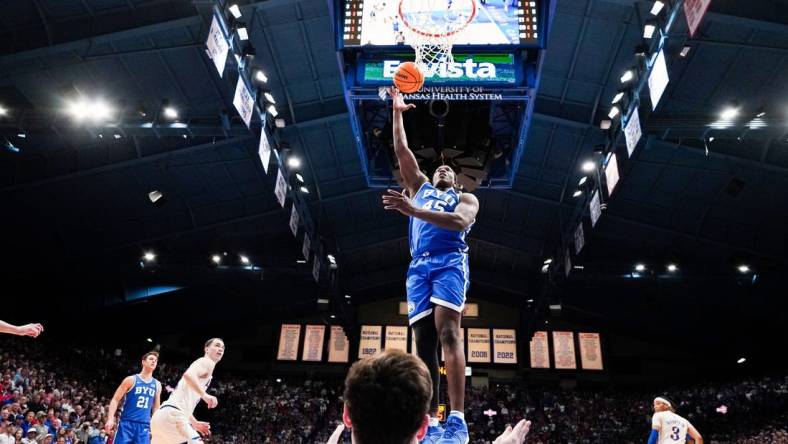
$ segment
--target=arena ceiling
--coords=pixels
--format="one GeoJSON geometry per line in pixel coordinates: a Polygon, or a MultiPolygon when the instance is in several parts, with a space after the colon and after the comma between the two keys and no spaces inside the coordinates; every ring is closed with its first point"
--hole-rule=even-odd
{"type": "MultiPolygon", "coordinates": [[[[311,280],[311,266],[297,263],[302,248],[289,232],[287,212],[275,201],[272,179],[263,172],[257,154],[257,139],[235,119],[229,131],[220,124],[221,110],[232,110],[233,82],[218,77],[203,47],[212,11],[210,1],[130,0],[10,0],[0,7],[0,103],[13,112],[0,120],[2,135],[21,150],[0,152],[0,197],[3,209],[3,264],[8,275],[59,286],[40,277],[55,276],[54,281],[102,282],[101,290],[118,291],[116,282],[166,282],[178,285],[230,285],[262,299],[288,288],[291,298],[273,298],[295,306],[312,307],[321,288],[311,280]],[[165,98],[189,117],[188,129],[157,131],[128,124],[111,131],[77,127],[60,113],[63,95],[73,90],[108,97],[130,110],[157,110],[165,98]],[[231,256],[247,254],[264,275],[214,274],[209,261],[210,255],[226,251],[231,256]],[[158,254],[154,277],[140,277],[139,256],[150,249],[158,254]],[[151,190],[162,190],[166,199],[154,206],[147,198],[151,190]]],[[[669,86],[656,113],[643,112],[646,141],[629,160],[621,160],[622,181],[594,231],[570,279],[581,282],[625,275],[639,260],[656,269],[671,260],[680,263],[685,276],[733,276],[742,260],[761,273],[785,271],[788,252],[788,17],[777,1],[748,2],[745,8],[733,1],[715,0],[694,38],[689,38],[683,17],[671,31],[667,52],[675,54],[688,45],[687,57],[671,57],[669,86]],[[765,108],[768,127],[756,131],[741,127],[709,132],[707,127],[730,100],[737,100],[749,115],[765,108]]],[[[480,213],[470,239],[473,288],[477,296],[517,305],[539,294],[540,268],[557,247],[578,202],[572,195],[581,176],[579,165],[605,137],[598,123],[606,116],[621,73],[632,64],[650,2],[626,0],[558,1],[526,150],[511,190],[479,190],[480,213]]],[[[303,172],[311,192],[306,196],[311,216],[339,264],[340,287],[358,302],[401,295],[408,256],[405,218],[382,210],[379,189],[368,189],[352,138],[326,0],[270,0],[242,3],[252,41],[287,125],[277,135],[304,159],[303,172]]]]}

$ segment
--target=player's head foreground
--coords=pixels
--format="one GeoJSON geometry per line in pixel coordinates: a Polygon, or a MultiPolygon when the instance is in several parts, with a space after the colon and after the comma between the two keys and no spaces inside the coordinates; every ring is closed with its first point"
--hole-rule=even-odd
{"type": "Polygon", "coordinates": [[[145,370],[154,371],[156,368],[158,363],[159,353],[154,351],[152,351],[144,354],[141,359],[142,369],[145,370]]]}
{"type": "Polygon", "coordinates": [[[452,188],[456,187],[456,175],[454,171],[450,166],[446,165],[440,165],[435,171],[433,175],[432,183],[434,187],[444,191],[452,188]]]}
{"type": "Polygon", "coordinates": [[[425,434],[429,419],[428,412],[430,400],[432,396],[432,384],[429,372],[424,363],[416,357],[397,350],[387,350],[373,356],[357,361],[350,369],[345,381],[343,421],[347,427],[352,429],[352,439],[354,444],[403,444],[417,443],[425,434]]]}
{"type": "Polygon", "coordinates": [[[225,350],[225,346],[224,341],[220,338],[212,338],[205,342],[204,348],[205,356],[215,362],[219,362],[222,358],[225,350]]]}
{"type": "Polygon", "coordinates": [[[653,408],[655,412],[670,411],[675,413],[675,404],[669,399],[665,396],[659,396],[654,399],[653,404],[653,408]]]}

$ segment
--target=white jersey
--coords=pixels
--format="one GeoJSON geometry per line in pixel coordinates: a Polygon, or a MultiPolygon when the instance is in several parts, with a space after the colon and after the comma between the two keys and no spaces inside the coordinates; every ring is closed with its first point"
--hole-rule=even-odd
{"type": "MultiPolygon", "coordinates": [[[[193,414],[194,410],[201,399],[199,393],[192,389],[182,377],[174,390],[169,397],[161,406],[172,406],[189,415],[193,414]]],[[[204,378],[197,378],[199,384],[205,391],[209,387],[212,377],[210,374],[204,378]]],[[[200,360],[194,362],[192,366],[196,365],[200,360]]]]}
{"type": "Polygon", "coordinates": [[[659,431],[658,444],[667,444],[684,443],[689,429],[691,425],[687,420],[676,414],[670,411],[662,411],[654,414],[652,418],[652,429],[659,431]]]}

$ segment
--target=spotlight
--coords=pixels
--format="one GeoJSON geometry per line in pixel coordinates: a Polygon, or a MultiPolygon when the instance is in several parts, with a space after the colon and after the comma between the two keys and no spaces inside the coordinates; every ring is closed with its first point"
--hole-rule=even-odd
{"type": "Polygon", "coordinates": [[[583,176],[580,180],[578,184],[578,186],[582,186],[586,183],[588,178],[587,176],[583,176]]]}
{"type": "Polygon", "coordinates": [[[336,260],[334,256],[330,254],[328,254],[327,257],[328,261],[333,264],[337,263],[336,262],[336,260]]]}
{"type": "Polygon", "coordinates": [[[298,168],[301,166],[301,162],[299,158],[293,156],[289,156],[287,162],[288,167],[293,168],[298,168]]]}
{"type": "Polygon", "coordinates": [[[657,15],[661,12],[665,5],[666,4],[662,1],[659,0],[655,1],[650,12],[651,14],[656,16],[657,15]]]}
{"type": "Polygon", "coordinates": [[[330,314],[330,318],[332,319],[335,319],[336,317],[336,316],[332,314],[331,316],[330,314]]]}
{"type": "Polygon", "coordinates": [[[636,263],[635,269],[636,271],[641,272],[645,271],[646,268],[644,264],[638,263],[637,265],[636,263]]]}
{"type": "Polygon", "coordinates": [[[300,191],[306,194],[309,194],[309,190],[305,186],[301,186],[300,189],[300,191]]]}
{"type": "Polygon", "coordinates": [[[682,57],[686,57],[690,51],[691,47],[689,46],[684,46],[680,52],[679,55],[682,57]]]}
{"type": "Polygon", "coordinates": [[[145,340],[149,343],[152,343],[153,342],[152,338],[148,338],[145,340]]]}
{"type": "Polygon", "coordinates": [[[178,118],[178,112],[174,107],[170,106],[165,106],[162,111],[163,115],[168,119],[173,120],[178,118]]]}
{"type": "Polygon", "coordinates": [[[547,265],[551,264],[553,260],[552,258],[547,258],[549,259],[544,260],[543,264],[547,265]]]}
{"type": "Polygon", "coordinates": [[[756,115],[756,118],[760,118],[764,116],[766,113],[764,108],[762,106],[758,111],[756,115]]]}
{"type": "Polygon", "coordinates": [[[621,83],[625,83],[631,81],[634,77],[635,74],[633,69],[629,69],[624,72],[620,78],[621,83]]]}
{"type": "Polygon", "coordinates": [[[576,190],[573,194],[573,197],[578,197],[584,193],[580,190],[576,190]]]}
{"type": "Polygon", "coordinates": [[[674,264],[671,263],[667,265],[667,270],[670,272],[676,272],[678,268],[676,268],[678,267],[674,264]]]}
{"type": "Polygon", "coordinates": [[[737,268],[740,273],[746,273],[750,272],[750,268],[748,265],[744,264],[740,265],[737,268]]]}
{"type": "Polygon", "coordinates": [[[238,36],[241,41],[245,41],[249,39],[247,28],[243,25],[239,27],[236,30],[238,36]]]}
{"type": "Polygon", "coordinates": [[[275,104],[276,102],[272,94],[268,92],[264,92],[264,96],[266,100],[270,103],[275,104]]]}
{"type": "Polygon", "coordinates": [[[277,378],[276,381],[277,383],[281,383],[283,381],[279,378],[277,378]]]}
{"type": "Polygon", "coordinates": [[[114,139],[118,140],[119,139],[122,137],[120,134],[116,133],[113,135],[114,139]]]}
{"type": "Polygon", "coordinates": [[[296,173],[295,175],[297,180],[301,183],[304,183],[305,181],[303,177],[300,173],[296,173]]]}
{"type": "Polygon", "coordinates": [[[286,123],[284,119],[282,118],[277,118],[274,120],[276,128],[284,128],[286,125],[286,123]]]}
{"type": "Polygon", "coordinates": [[[586,160],[581,166],[581,170],[586,173],[588,173],[593,172],[596,167],[596,163],[595,162],[591,160],[586,160]]]}
{"type": "Polygon", "coordinates": [[[745,362],[746,360],[746,358],[742,357],[737,360],[737,364],[741,364],[745,362]]]}
{"type": "Polygon", "coordinates": [[[258,69],[255,73],[255,79],[260,82],[265,83],[269,82],[267,77],[263,71],[258,69]]]}
{"type": "Polygon", "coordinates": [[[653,20],[650,20],[645,23],[644,27],[643,36],[644,38],[648,39],[652,38],[657,27],[657,23],[653,20]]]}
{"type": "Polygon", "coordinates": [[[240,260],[244,265],[248,265],[250,262],[249,258],[248,257],[244,255],[240,255],[240,260]]]}
{"type": "Polygon", "coordinates": [[[160,200],[163,196],[163,193],[157,190],[155,190],[148,193],[149,201],[150,199],[151,203],[155,203],[160,200]]]}
{"type": "Polygon", "coordinates": [[[7,115],[8,111],[9,110],[1,105],[0,106],[0,116],[4,116],[7,115]]]}
{"type": "Polygon", "coordinates": [[[549,264],[544,264],[541,269],[541,273],[546,274],[549,270],[549,264]]]}
{"type": "Polygon", "coordinates": [[[268,113],[270,114],[275,118],[278,114],[278,113],[274,105],[273,104],[267,107],[267,109],[268,113]]]}
{"type": "Polygon", "coordinates": [[[235,19],[239,19],[242,15],[242,14],[238,5],[237,4],[233,4],[229,6],[228,10],[232,15],[235,19]]]}
{"type": "Polygon", "coordinates": [[[618,103],[624,96],[625,92],[623,91],[618,91],[617,93],[612,100],[612,102],[610,103],[614,104],[618,103]]]}
{"type": "Polygon", "coordinates": [[[143,258],[145,261],[150,262],[154,261],[156,257],[155,253],[151,252],[153,251],[149,251],[144,253],[143,258]]]}
{"type": "Polygon", "coordinates": [[[605,130],[606,130],[610,129],[612,125],[612,121],[608,119],[604,119],[600,121],[600,129],[605,130]]]}
{"type": "Polygon", "coordinates": [[[80,121],[88,119],[96,123],[109,119],[112,113],[112,108],[100,99],[90,101],[83,99],[79,99],[79,100],[69,103],[67,107],[67,111],[75,120],[80,121]]]}
{"type": "Polygon", "coordinates": [[[219,255],[213,255],[212,258],[211,257],[213,263],[217,264],[217,265],[221,263],[221,256],[219,255]]]}
{"type": "Polygon", "coordinates": [[[306,264],[307,262],[306,260],[300,259],[302,260],[297,260],[297,264],[306,264]]]}
{"type": "Polygon", "coordinates": [[[614,118],[620,114],[620,108],[617,106],[613,106],[610,110],[608,114],[609,119],[613,119],[614,118]]]}
{"type": "Polygon", "coordinates": [[[739,111],[738,107],[732,106],[730,106],[726,108],[720,113],[720,118],[723,120],[731,120],[738,116],[739,111]]]}
{"type": "Polygon", "coordinates": [[[346,300],[347,299],[351,299],[351,295],[345,295],[346,300]]]}

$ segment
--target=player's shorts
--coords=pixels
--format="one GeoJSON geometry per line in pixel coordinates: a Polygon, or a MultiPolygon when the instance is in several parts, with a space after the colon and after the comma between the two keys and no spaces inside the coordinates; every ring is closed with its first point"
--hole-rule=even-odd
{"type": "Polygon", "coordinates": [[[189,415],[174,407],[166,405],[156,411],[151,418],[151,444],[162,444],[203,443],[202,439],[197,431],[193,429],[189,423],[189,415]]]}
{"type": "Polygon", "coordinates": [[[131,421],[121,419],[113,442],[116,444],[150,444],[150,423],[131,421]]]}
{"type": "Polygon", "coordinates": [[[407,294],[409,325],[431,314],[435,305],[443,306],[462,313],[465,303],[465,297],[469,284],[468,254],[457,251],[434,254],[427,253],[413,258],[408,269],[406,285],[407,294]]]}

